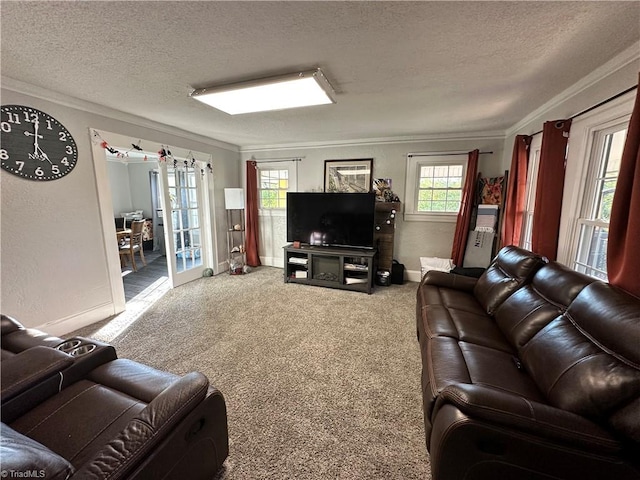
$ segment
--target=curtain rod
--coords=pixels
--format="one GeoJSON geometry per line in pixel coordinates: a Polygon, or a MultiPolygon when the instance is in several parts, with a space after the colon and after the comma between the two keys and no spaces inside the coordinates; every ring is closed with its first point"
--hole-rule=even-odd
{"type": "MultiPolygon", "coordinates": [[[[464,155],[470,153],[465,151],[466,152],[451,152],[433,153],[435,152],[427,153],[408,153],[407,155],[408,157],[419,156],[451,156],[464,155]]],[[[492,154],[495,152],[491,151],[486,151],[488,152],[480,152],[478,153],[482,155],[487,154],[492,154]]]]}
{"type": "MultiPolygon", "coordinates": [[[[638,84],[633,86],[606,99],[590,107],[575,114],[568,118],[572,120],[576,118],[592,111],[620,97],[638,88],[638,84]]],[[[534,136],[539,134],[543,132],[543,130],[541,130],[529,135],[534,136]]]]}

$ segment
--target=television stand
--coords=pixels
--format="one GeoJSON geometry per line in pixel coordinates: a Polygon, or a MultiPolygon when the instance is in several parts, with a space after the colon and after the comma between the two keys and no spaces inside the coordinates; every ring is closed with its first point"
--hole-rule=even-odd
{"type": "Polygon", "coordinates": [[[374,263],[377,253],[377,249],[361,249],[336,247],[304,246],[295,249],[291,243],[284,247],[284,283],[297,283],[362,292],[371,294],[373,286],[374,263]]]}

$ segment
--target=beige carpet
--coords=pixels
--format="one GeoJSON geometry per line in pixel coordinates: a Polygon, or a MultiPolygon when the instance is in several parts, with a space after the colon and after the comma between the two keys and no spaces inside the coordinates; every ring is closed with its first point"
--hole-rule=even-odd
{"type": "Polygon", "coordinates": [[[180,375],[194,370],[202,371],[225,396],[228,410],[230,454],[219,479],[403,479],[430,479],[428,457],[425,446],[420,393],[420,355],[415,333],[415,283],[376,288],[372,295],[309,286],[283,283],[281,269],[262,267],[244,276],[223,275],[201,279],[169,292],[124,331],[104,322],[73,333],[98,338],[114,344],[120,358],[130,358],[180,375]]]}

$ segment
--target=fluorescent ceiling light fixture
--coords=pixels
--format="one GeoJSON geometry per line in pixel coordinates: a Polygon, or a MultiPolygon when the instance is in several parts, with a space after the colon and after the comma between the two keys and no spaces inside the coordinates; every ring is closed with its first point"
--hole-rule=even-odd
{"type": "Polygon", "coordinates": [[[232,115],[294,108],[335,103],[333,96],[334,91],[319,67],[318,69],[290,74],[213,87],[198,89],[191,93],[191,97],[208,105],[232,115]]]}

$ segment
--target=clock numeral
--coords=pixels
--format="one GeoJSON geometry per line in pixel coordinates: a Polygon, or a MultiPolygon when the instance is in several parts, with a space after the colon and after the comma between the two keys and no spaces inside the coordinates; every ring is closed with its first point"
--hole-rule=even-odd
{"type": "Polygon", "coordinates": [[[11,132],[11,126],[9,122],[1,122],[0,124],[0,128],[2,132],[8,133],[11,132]]]}
{"type": "Polygon", "coordinates": [[[52,120],[48,119],[46,121],[47,124],[47,128],[48,130],[52,130],[51,121],[52,120]]]}
{"type": "Polygon", "coordinates": [[[44,172],[40,166],[39,166],[34,170],[34,174],[38,176],[43,176],[44,174],[44,172]]]}
{"type": "Polygon", "coordinates": [[[20,118],[17,113],[11,112],[7,112],[7,122],[11,123],[15,123],[16,125],[20,125],[20,118]]]}
{"type": "Polygon", "coordinates": [[[20,124],[21,124],[18,114],[13,112],[6,112],[8,117],[7,120],[9,123],[20,124]]]}
{"type": "Polygon", "coordinates": [[[39,122],[39,117],[37,113],[33,112],[24,112],[25,120],[28,122],[32,123],[39,122]]]}
{"type": "Polygon", "coordinates": [[[37,113],[33,112],[28,112],[26,111],[22,113],[24,113],[25,121],[33,123],[38,121],[38,117],[37,113]]]}
{"type": "Polygon", "coordinates": [[[4,149],[0,149],[0,160],[8,160],[9,158],[8,152],[4,149]]]}
{"type": "Polygon", "coordinates": [[[17,161],[15,162],[18,166],[17,170],[20,171],[22,171],[25,162],[21,161],[17,161]]]}
{"type": "Polygon", "coordinates": [[[67,136],[65,132],[59,132],[59,140],[65,142],[67,141],[67,136]]]}
{"type": "Polygon", "coordinates": [[[66,153],[70,155],[71,154],[73,153],[73,149],[70,145],[66,145],[66,153]]]}
{"type": "Polygon", "coordinates": [[[67,157],[63,157],[60,163],[61,163],[66,166],[67,166],[68,168],[69,164],[67,157]]]}
{"type": "Polygon", "coordinates": [[[57,175],[58,173],[59,175],[60,171],[57,165],[52,165],[52,173],[57,175]]]}

